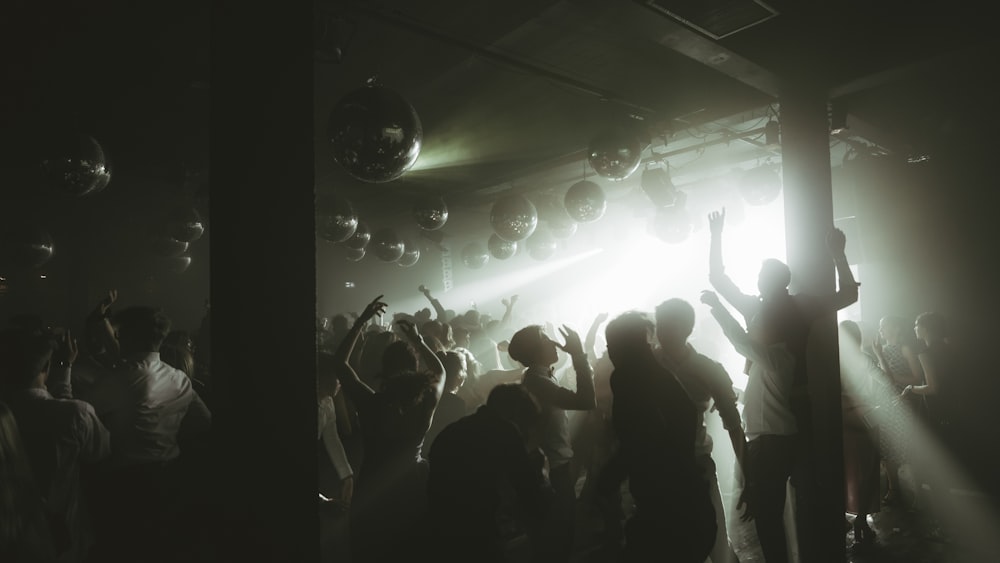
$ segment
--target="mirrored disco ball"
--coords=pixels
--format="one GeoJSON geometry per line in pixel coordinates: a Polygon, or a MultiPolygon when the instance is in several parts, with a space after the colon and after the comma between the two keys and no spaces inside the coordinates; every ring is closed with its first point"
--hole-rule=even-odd
{"type": "Polygon", "coordinates": [[[409,102],[397,93],[377,84],[374,80],[369,80],[366,85],[344,96],[331,111],[328,122],[328,137],[331,143],[333,158],[352,176],[365,182],[378,183],[391,181],[399,177],[415,163],[419,155],[422,141],[422,125],[416,112],[409,102]]]}
{"type": "Polygon", "coordinates": [[[486,265],[489,261],[490,255],[482,244],[477,242],[473,242],[467,244],[462,251],[462,259],[464,264],[471,269],[479,269],[486,265]]]}
{"type": "Polygon", "coordinates": [[[54,251],[53,239],[47,231],[39,227],[27,225],[14,225],[4,229],[0,243],[0,263],[6,266],[14,268],[32,269],[40,267],[47,263],[53,257],[54,251]]]}
{"type": "Polygon", "coordinates": [[[77,197],[96,194],[106,188],[111,179],[112,172],[110,162],[102,146],[92,137],[85,135],[66,135],[47,140],[41,163],[44,183],[49,187],[77,197]]]}
{"type": "Polygon", "coordinates": [[[495,233],[505,240],[515,242],[526,239],[535,231],[538,223],[538,215],[535,207],[526,197],[519,195],[509,195],[501,198],[492,206],[490,221],[495,233]]]}
{"type": "Polygon", "coordinates": [[[401,258],[405,252],[405,243],[393,229],[385,228],[377,231],[373,234],[370,242],[367,248],[379,259],[386,262],[395,262],[401,258]]]}
{"type": "Polygon", "coordinates": [[[672,244],[678,244],[687,240],[693,229],[693,224],[690,215],[684,207],[678,206],[670,206],[659,209],[653,221],[653,229],[657,237],[666,242],[672,244]]]}
{"type": "Polygon", "coordinates": [[[623,128],[614,128],[603,131],[593,138],[589,144],[588,151],[588,161],[598,175],[613,180],[623,180],[635,172],[641,161],[642,146],[637,136],[629,134],[623,128]]]}
{"type": "Polygon", "coordinates": [[[330,242],[337,243],[343,242],[353,236],[357,229],[359,221],[352,204],[345,198],[335,195],[330,195],[317,199],[317,231],[320,237],[330,242]]]}
{"type": "Polygon", "coordinates": [[[343,243],[348,249],[364,249],[370,242],[372,235],[371,231],[367,223],[360,220],[354,234],[343,243]]]}
{"type": "Polygon", "coordinates": [[[413,216],[419,227],[425,230],[431,231],[439,229],[443,227],[447,221],[449,212],[446,204],[442,198],[438,197],[427,197],[419,200],[415,205],[413,209],[413,216]]]}
{"type": "Polygon", "coordinates": [[[354,262],[358,262],[364,258],[366,254],[366,248],[347,248],[345,253],[347,260],[354,262]]]}
{"type": "Polygon", "coordinates": [[[505,260],[514,256],[518,249],[518,242],[508,241],[503,239],[494,233],[490,237],[487,244],[489,252],[493,257],[501,260],[505,260]]]}
{"type": "Polygon", "coordinates": [[[782,180],[776,168],[768,165],[762,165],[746,171],[741,178],[739,190],[744,200],[751,205],[765,205],[774,201],[780,193],[782,188],[782,180]]]}
{"type": "Polygon", "coordinates": [[[175,211],[168,222],[167,229],[167,234],[178,241],[189,243],[194,242],[201,238],[204,233],[205,229],[201,216],[197,209],[193,207],[184,207],[175,211]]]}
{"type": "Polygon", "coordinates": [[[398,265],[402,267],[407,268],[414,266],[419,260],[421,253],[420,248],[408,241],[404,243],[404,252],[397,262],[398,265]]]}
{"type": "Polygon", "coordinates": [[[567,192],[564,199],[565,208],[572,219],[578,222],[586,223],[596,221],[604,215],[607,205],[607,201],[603,189],[594,182],[583,180],[572,185],[567,192]]]}
{"type": "Polygon", "coordinates": [[[558,248],[558,244],[554,237],[548,232],[543,230],[539,230],[530,237],[528,239],[526,243],[528,252],[531,257],[537,260],[546,260],[552,257],[556,252],[558,248]]]}
{"type": "Polygon", "coordinates": [[[160,259],[163,267],[168,273],[179,274],[188,270],[192,262],[192,256],[182,255],[184,256],[178,256],[160,259]]]}

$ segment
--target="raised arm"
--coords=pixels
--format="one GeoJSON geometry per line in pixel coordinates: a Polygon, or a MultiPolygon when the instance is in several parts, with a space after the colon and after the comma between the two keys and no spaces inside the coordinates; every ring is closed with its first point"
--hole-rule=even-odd
{"type": "Polygon", "coordinates": [[[117,301],[118,293],[116,289],[111,289],[106,296],[102,299],[91,313],[86,318],[86,326],[88,341],[91,340],[91,336],[96,335],[108,347],[110,352],[116,357],[120,354],[120,347],[110,320],[111,315],[110,308],[117,301]]]}
{"type": "Polygon", "coordinates": [[[518,299],[519,296],[515,294],[508,299],[503,299],[502,302],[505,308],[504,314],[500,322],[500,327],[509,327],[512,320],[512,316],[513,308],[518,299]]]}
{"type": "Polygon", "coordinates": [[[534,378],[531,390],[538,396],[539,400],[558,408],[566,410],[591,410],[596,408],[596,396],[593,378],[593,373],[578,333],[564,325],[559,331],[565,340],[565,344],[554,343],[571,357],[576,377],[576,391],[564,388],[549,379],[534,378]]]}
{"type": "Polygon", "coordinates": [[[722,329],[725,335],[737,351],[747,359],[773,369],[773,364],[765,346],[753,341],[740,324],[736,321],[722,304],[717,295],[710,291],[702,291],[701,301],[710,307],[711,313],[722,329]]]}
{"type": "Polygon", "coordinates": [[[748,321],[754,316],[760,301],[754,296],[744,294],[725,273],[722,256],[722,235],[725,218],[725,208],[720,212],[711,212],[708,217],[711,238],[710,239],[709,280],[713,288],[736,309],[748,321]]]}
{"type": "Polygon", "coordinates": [[[52,356],[52,364],[49,370],[49,376],[46,386],[49,392],[54,398],[63,399],[74,399],[71,381],[71,369],[79,354],[76,340],[68,329],[63,335],[59,347],[52,356]]]}
{"type": "Polygon", "coordinates": [[[420,285],[418,289],[430,302],[435,311],[435,320],[446,322],[446,311],[438,300],[432,296],[430,291],[424,285],[420,285]]]}
{"type": "Polygon", "coordinates": [[[854,277],[845,254],[846,242],[846,236],[841,230],[834,228],[829,233],[827,237],[827,247],[835,263],[838,276],[838,289],[836,293],[825,298],[821,298],[821,302],[824,312],[834,312],[849,306],[857,301],[859,296],[858,285],[854,277]]]}
{"type": "Polygon", "coordinates": [[[404,336],[410,343],[417,352],[420,360],[431,379],[430,379],[435,391],[435,399],[440,399],[444,389],[445,377],[445,369],[439,358],[431,348],[426,344],[413,323],[407,320],[398,320],[397,325],[404,336]]]}
{"type": "Polygon", "coordinates": [[[350,359],[359,336],[366,324],[376,315],[384,314],[387,304],[381,301],[383,295],[378,295],[357,318],[334,354],[333,360],[335,375],[342,385],[345,395],[352,401],[357,404],[372,396],[375,392],[363,382],[350,364],[350,359]]]}
{"type": "Polygon", "coordinates": [[[584,349],[590,362],[592,363],[596,363],[598,359],[595,348],[596,338],[597,333],[600,327],[608,318],[608,313],[602,312],[596,316],[589,330],[588,331],[584,345],[584,349]]]}
{"type": "Polygon", "coordinates": [[[746,440],[737,406],[737,396],[733,387],[732,380],[721,365],[716,363],[711,370],[706,371],[708,387],[714,402],[713,410],[718,412],[729,435],[734,452],[741,468],[745,468],[744,459],[746,440]]]}

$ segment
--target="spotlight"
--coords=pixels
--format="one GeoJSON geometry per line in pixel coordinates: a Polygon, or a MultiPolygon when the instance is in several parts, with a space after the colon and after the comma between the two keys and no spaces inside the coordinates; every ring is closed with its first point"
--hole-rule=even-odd
{"type": "Polygon", "coordinates": [[[674,204],[676,199],[676,190],[673,184],[667,169],[649,162],[644,170],[642,174],[640,183],[643,190],[656,207],[660,208],[670,206],[674,204]]]}

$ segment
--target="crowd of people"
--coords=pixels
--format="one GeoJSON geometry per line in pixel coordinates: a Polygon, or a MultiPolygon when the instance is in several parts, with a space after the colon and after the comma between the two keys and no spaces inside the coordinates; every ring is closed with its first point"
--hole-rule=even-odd
{"type": "MultiPolygon", "coordinates": [[[[595,318],[584,339],[569,326],[545,324],[514,325],[516,296],[504,300],[501,319],[473,309],[461,314],[447,309],[423,286],[418,287],[432,307],[383,319],[387,305],[379,295],[359,313],[339,315],[323,322],[320,332],[320,446],[340,479],[320,492],[322,510],[335,510],[339,526],[333,540],[340,560],[387,561],[423,554],[450,561],[571,560],[581,511],[600,515],[603,549],[619,561],[738,562],[731,537],[706,420],[718,413],[736,459],[740,519],[752,523],[766,562],[791,561],[795,535],[786,530],[786,488],[791,481],[797,506],[809,506],[816,487],[808,452],[815,437],[809,390],[807,345],[814,325],[856,302],[860,291],[845,255],[846,236],[833,228],[826,243],[838,276],[838,290],[828,295],[791,294],[791,269],[777,259],[763,261],[756,294],[744,294],[726,274],[721,256],[725,211],[711,213],[710,286],[700,299],[731,345],[745,359],[746,389],[737,391],[723,365],[697,351],[689,342],[695,323],[695,305],[669,297],[650,314],[631,310],[608,321],[607,313],[595,318]],[[606,351],[595,350],[596,335],[605,326],[606,351]]],[[[900,317],[884,317],[870,347],[863,343],[859,324],[845,320],[840,326],[845,483],[845,527],[861,550],[875,541],[868,517],[886,503],[904,502],[897,472],[910,458],[906,425],[928,424],[934,437],[948,441],[957,415],[958,368],[939,313],[920,314],[911,332],[900,317]]]]}

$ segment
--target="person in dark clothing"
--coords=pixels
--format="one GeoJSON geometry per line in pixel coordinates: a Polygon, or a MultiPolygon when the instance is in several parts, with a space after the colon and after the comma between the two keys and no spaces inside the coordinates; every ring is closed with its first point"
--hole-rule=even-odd
{"type": "Polygon", "coordinates": [[[619,452],[628,475],[629,487],[636,505],[635,513],[626,524],[624,562],[662,560],[665,553],[671,553],[671,561],[703,563],[713,548],[717,529],[707,480],[696,460],[694,446],[698,422],[697,408],[674,376],[658,362],[651,347],[654,324],[641,313],[628,312],[613,320],[606,329],[608,352],[615,369],[611,376],[611,385],[614,396],[612,419],[620,444],[619,452]]]}
{"type": "Polygon", "coordinates": [[[464,400],[456,394],[465,382],[467,373],[465,357],[454,351],[446,352],[438,352],[437,354],[445,368],[445,388],[434,414],[433,419],[425,437],[422,450],[424,457],[427,457],[436,438],[444,428],[463,417],[469,412],[464,400]]]}
{"type": "Polygon", "coordinates": [[[502,539],[497,523],[504,491],[512,491],[518,502],[523,524],[530,533],[534,533],[552,494],[543,476],[541,458],[529,455],[525,440],[539,417],[539,407],[522,386],[510,383],[497,386],[490,394],[486,404],[474,413],[455,422],[442,430],[430,451],[430,467],[428,495],[432,526],[433,552],[439,563],[474,561],[502,561],[504,557],[502,539]]]}

